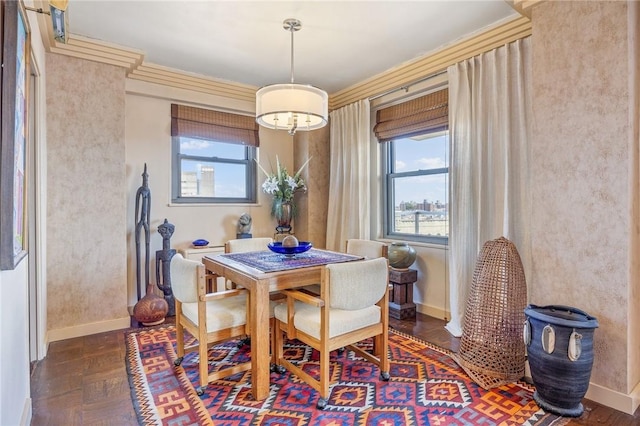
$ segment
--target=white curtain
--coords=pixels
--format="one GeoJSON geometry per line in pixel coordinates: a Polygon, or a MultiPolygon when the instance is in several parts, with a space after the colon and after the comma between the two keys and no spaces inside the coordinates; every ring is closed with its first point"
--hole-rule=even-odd
{"type": "Polygon", "coordinates": [[[365,99],[331,112],[330,117],[331,122],[330,137],[330,175],[326,245],[329,250],[344,251],[346,240],[350,238],[370,239],[370,158],[371,154],[370,141],[370,107],[369,100],[365,99]]]}
{"type": "Polygon", "coordinates": [[[451,319],[445,328],[455,336],[461,336],[467,296],[478,255],[483,244],[487,241],[503,236],[515,244],[521,257],[526,277],[531,271],[529,188],[528,162],[532,115],[531,100],[531,41],[528,37],[449,67],[449,111],[451,150],[450,270],[450,297],[451,319]]]}

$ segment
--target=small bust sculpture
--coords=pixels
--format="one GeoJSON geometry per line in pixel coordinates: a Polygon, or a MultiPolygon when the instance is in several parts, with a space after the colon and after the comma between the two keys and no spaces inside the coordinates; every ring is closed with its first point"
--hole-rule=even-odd
{"type": "Polygon", "coordinates": [[[243,236],[249,236],[250,238],[250,234],[252,223],[252,219],[250,215],[244,212],[240,217],[237,226],[237,233],[238,237],[243,236]]]}

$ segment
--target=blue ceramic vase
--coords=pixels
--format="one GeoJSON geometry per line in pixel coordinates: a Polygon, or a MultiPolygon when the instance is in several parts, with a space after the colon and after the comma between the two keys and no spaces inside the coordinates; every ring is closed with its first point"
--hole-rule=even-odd
{"type": "Polygon", "coordinates": [[[562,416],[571,417],[579,417],[585,411],[581,401],[588,389],[593,362],[593,339],[594,329],[598,327],[597,319],[576,308],[563,306],[543,306],[529,305],[525,310],[526,319],[524,330],[524,338],[527,350],[532,379],[535,386],[534,398],[537,404],[546,411],[562,416]]]}

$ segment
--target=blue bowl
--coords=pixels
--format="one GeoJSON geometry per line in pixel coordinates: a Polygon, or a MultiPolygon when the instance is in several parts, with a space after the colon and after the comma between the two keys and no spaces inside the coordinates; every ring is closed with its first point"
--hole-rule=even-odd
{"type": "Polygon", "coordinates": [[[273,242],[268,244],[268,248],[272,251],[279,254],[289,255],[293,255],[305,252],[312,248],[312,244],[309,242],[300,241],[298,246],[288,247],[282,245],[282,242],[273,242]]]}
{"type": "Polygon", "coordinates": [[[202,239],[197,239],[192,242],[193,246],[198,247],[207,246],[209,243],[209,241],[202,239]]]}

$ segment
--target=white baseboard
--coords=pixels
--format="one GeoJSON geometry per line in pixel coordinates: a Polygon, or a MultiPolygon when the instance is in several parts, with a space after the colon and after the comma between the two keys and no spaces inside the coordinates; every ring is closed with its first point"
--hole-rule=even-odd
{"type": "Polygon", "coordinates": [[[59,329],[49,330],[47,334],[47,341],[50,342],[62,340],[105,332],[127,328],[129,328],[131,324],[131,320],[129,316],[125,317],[106,321],[84,324],[76,326],[59,329]]]}
{"type": "Polygon", "coordinates": [[[21,426],[28,426],[31,424],[32,416],[32,399],[30,398],[26,398],[23,407],[20,423],[21,426]]]}
{"type": "Polygon", "coordinates": [[[589,388],[585,396],[588,399],[630,415],[634,414],[640,404],[640,383],[629,395],[615,391],[594,383],[590,383],[589,388]]]}
{"type": "Polygon", "coordinates": [[[443,309],[438,307],[414,302],[416,306],[416,311],[423,314],[436,318],[443,319],[447,320],[449,317],[449,313],[443,309]]]}

